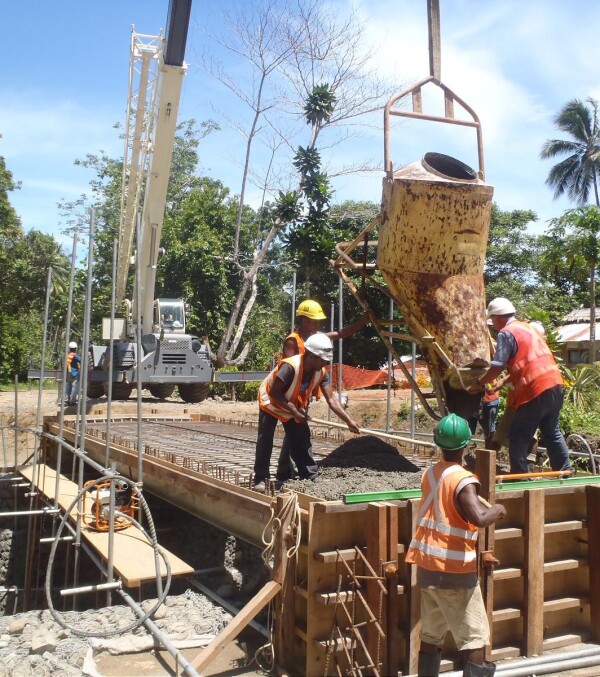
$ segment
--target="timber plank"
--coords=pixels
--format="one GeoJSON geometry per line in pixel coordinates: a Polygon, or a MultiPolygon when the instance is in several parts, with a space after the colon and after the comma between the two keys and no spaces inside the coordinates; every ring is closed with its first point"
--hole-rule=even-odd
{"type": "Polygon", "coordinates": [[[571,608],[582,607],[589,604],[589,599],[583,595],[582,597],[563,597],[544,601],[543,606],[544,612],[553,612],[571,608]]]}
{"type": "Polygon", "coordinates": [[[576,634],[578,633],[559,635],[547,638],[543,641],[543,647],[544,651],[547,651],[575,644],[579,644],[587,641],[588,637],[587,633],[576,634]]]}
{"type": "Polygon", "coordinates": [[[544,563],[544,573],[551,573],[559,571],[563,571],[583,567],[588,565],[587,558],[571,558],[567,559],[557,560],[544,563]]]}
{"type": "Polygon", "coordinates": [[[512,567],[505,567],[507,568],[495,569],[493,573],[494,580],[504,580],[514,578],[518,578],[522,576],[522,571],[520,568],[512,567]]]}
{"type": "MultiPolygon", "coordinates": [[[[116,575],[121,578],[127,587],[138,587],[144,582],[155,580],[156,574],[154,551],[151,545],[136,527],[132,526],[114,532],[113,564],[116,575]]],[[[97,532],[82,524],[81,530],[82,536],[91,546],[104,562],[108,562],[108,546],[109,536],[108,532],[97,532]]],[[[38,464],[35,483],[51,502],[55,500],[56,471],[44,464],[38,464]]],[[[77,484],[59,474],[58,504],[64,512],[69,508],[78,492],[77,484]]],[[[169,560],[172,576],[193,575],[193,568],[177,557],[161,548],[169,560]]],[[[19,471],[28,480],[32,481],[32,466],[26,466],[19,471]]],[[[160,559],[161,576],[166,577],[165,563],[160,559]]],[[[71,521],[76,522],[76,506],[71,515],[71,521]]]]}
{"type": "Polygon", "coordinates": [[[499,622],[519,618],[523,615],[521,609],[517,608],[503,608],[501,609],[497,609],[493,611],[493,622],[499,622]]]}
{"type": "Polygon", "coordinates": [[[569,520],[567,521],[549,523],[545,524],[544,529],[544,534],[549,534],[558,532],[571,531],[579,530],[585,528],[586,525],[584,521],[580,520],[569,520]]]}
{"type": "Polygon", "coordinates": [[[523,529],[519,528],[510,527],[508,528],[495,528],[495,540],[500,540],[516,538],[522,538],[523,534],[523,529]]]}
{"type": "Polygon", "coordinates": [[[586,489],[586,502],[587,506],[588,530],[589,535],[595,534],[596,538],[588,537],[589,581],[590,609],[590,625],[592,629],[592,639],[597,642],[600,641],[600,539],[597,537],[600,532],[600,487],[588,486],[586,489]]]}
{"type": "Polygon", "coordinates": [[[524,651],[526,656],[539,655],[542,651],[544,624],[543,612],[544,586],[544,532],[545,498],[543,490],[536,489],[525,492],[524,557],[524,576],[525,580],[524,597],[524,651]]]}

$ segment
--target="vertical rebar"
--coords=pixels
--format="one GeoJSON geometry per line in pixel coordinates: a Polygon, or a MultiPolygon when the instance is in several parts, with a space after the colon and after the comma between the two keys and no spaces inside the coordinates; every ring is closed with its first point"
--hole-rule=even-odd
{"type": "MultiPolygon", "coordinates": [[[[391,421],[391,396],[393,376],[394,372],[393,367],[393,354],[391,350],[391,346],[393,342],[391,335],[389,339],[390,347],[388,351],[388,376],[387,391],[386,414],[386,432],[389,432],[391,421]]],[[[392,298],[390,298],[389,309],[389,318],[392,322],[394,318],[394,303],[392,298]]],[[[389,331],[393,333],[393,325],[390,323],[389,331]]]]}
{"type": "MultiPolygon", "coordinates": [[[[342,364],[343,356],[343,339],[340,337],[338,347],[338,395],[340,403],[342,402],[343,376],[343,368],[342,364]]],[[[340,277],[339,282],[339,317],[338,315],[339,322],[338,324],[340,333],[343,329],[343,281],[340,277]]]]}
{"type": "Polygon", "coordinates": [[[115,319],[116,287],[117,258],[118,248],[118,241],[115,237],[113,241],[113,257],[112,280],[111,303],[110,326],[108,365],[107,398],[107,412],[106,435],[105,467],[108,467],[109,463],[110,448],[111,444],[110,440],[111,426],[112,404],[113,379],[114,341],[114,323],[115,319]]]}
{"type": "MultiPolygon", "coordinates": [[[[79,398],[79,428],[80,432],[79,447],[82,454],[79,458],[79,467],[77,484],[79,493],[83,487],[84,469],[83,453],[85,453],[86,433],[86,420],[87,392],[89,361],[89,342],[92,294],[93,264],[95,227],[95,210],[91,209],[90,218],[86,290],[84,310],[83,343],[82,341],[79,398]]],[[[73,573],[73,587],[78,587],[81,541],[81,521],[83,496],[80,496],[77,506],[77,513],[73,573]]],[[[77,595],[73,598],[73,608],[76,608],[77,595]]]]}
{"type": "MultiPolygon", "coordinates": [[[[109,524],[108,537],[108,551],[107,574],[107,583],[113,583],[113,569],[114,547],[114,534],[115,512],[115,482],[114,477],[111,477],[110,482],[109,524]]],[[[107,605],[112,606],[112,594],[111,590],[108,590],[107,597],[107,605]]],[[[110,469],[114,476],[116,469],[116,463],[111,461],[110,469]]]]}
{"type": "MultiPolygon", "coordinates": [[[[410,435],[414,440],[415,434],[415,418],[416,396],[414,388],[411,388],[410,399],[411,402],[410,407],[410,435]]],[[[411,359],[411,374],[414,382],[416,379],[416,346],[415,342],[412,342],[411,359]]]]}
{"type": "MultiPolygon", "coordinates": [[[[62,376],[62,392],[59,419],[59,430],[58,434],[59,440],[57,454],[57,468],[55,486],[55,492],[54,507],[58,508],[59,487],[63,448],[62,443],[64,431],[65,399],[67,376],[67,364],[71,330],[72,308],[77,249],[78,235],[76,232],[73,238],[73,244],[69,285],[65,332],[65,345],[63,353],[62,376]]],[[[53,529],[56,525],[56,520],[54,520],[53,529]]]]}
{"type": "MultiPolygon", "coordinates": [[[[334,333],[335,313],[335,304],[332,302],[330,306],[330,326],[329,331],[334,333]]],[[[333,350],[330,359],[330,378],[331,384],[333,381],[333,363],[334,365],[333,350]]],[[[330,421],[332,416],[331,410],[328,406],[327,411],[327,420],[330,421]]],[[[330,437],[331,435],[331,428],[327,428],[327,436],[330,437]]]]}
{"type": "Polygon", "coordinates": [[[290,333],[293,333],[295,328],[295,321],[296,299],[296,292],[297,274],[295,270],[293,272],[292,302],[291,319],[291,328],[290,333]]]}
{"type": "Polygon", "coordinates": [[[15,375],[15,381],[14,414],[14,463],[15,471],[17,470],[18,462],[18,392],[19,384],[18,375],[15,375]]]}

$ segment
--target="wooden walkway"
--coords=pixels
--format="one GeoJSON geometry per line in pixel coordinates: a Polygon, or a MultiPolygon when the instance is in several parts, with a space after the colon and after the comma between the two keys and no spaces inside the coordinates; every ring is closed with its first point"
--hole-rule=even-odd
{"type": "MultiPolygon", "coordinates": [[[[132,588],[138,587],[143,583],[156,579],[154,551],[150,543],[135,526],[130,526],[114,533],[113,565],[116,577],[121,578],[125,586],[132,588]]],[[[34,485],[50,502],[54,502],[56,495],[56,471],[44,464],[37,464],[34,485]]],[[[82,537],[105,563],[108,561],[108,532],[98,532],[82,524],[81,532],[82,537]]],[[[60,474],[58,496],[58,505],[65,513],[77,495],[77,484],[60,474]]],[[[172,576],[192,575],[193,568],[171,553],[161,548],[169,561],[172,576]]],[[[20,473],[29,481],[32,481],[32,466],[27,466],[20,469],[20,473]]],[[[159,558],[162,578],[166,577],[166,568],[164,562],[159,558]]],[[[76,523],[76,508],[71,513],[71,523],[76,523]]]]}

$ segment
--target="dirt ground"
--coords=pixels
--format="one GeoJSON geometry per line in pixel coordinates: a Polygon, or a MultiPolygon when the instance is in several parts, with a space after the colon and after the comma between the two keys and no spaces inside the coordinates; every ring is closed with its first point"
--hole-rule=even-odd
{"type": "MultiPolygon", "coordinates": [[[[235,420],[258,420],[258,407],[256,402],[239,402],[214,399],[209,398],[199,404],[189,404],[184,402],[177,396],[162,401],[152,398],[147,391],[143,391],[142,410],[143,415],[180,415],[198,413],[235,420]]],[[[348,412],[363,428],[386,428],[387,397],[385,389],[377,391],[356,391],[350,393],[348,412]]],[[[17,398],[18,425],[25,427],[35,425],[38,403],[38,390],[19,390],[17,398]]],[[[391,398],[390,413],[392,428],[408,428],[406,417],[410,395],[408,391],[396,391],[391,398]],[[398,417],[400,412],[402,419],[398,417]]],[[[12,425],[15,417],[15,391],[0,391],[0,425],[12,425]]],[[[59,414],[58,392],[54,390],[43,390],[42,395],[42,412],[44,416],[59,414]]],[[[112,402],[112,411],[114,415],[136,415],[137,408],[136,391],[128,401],[112,402]]],[[[106,398],[88,401],[88,415],[104,416],[107,407],[106,398]]],[[[311,405],[310,414],[316,418],[327,418],[327,404],[322,400],[311,405]]],[[[417,429],[427,428],[421,415],[417,422],[417,429]]],[[[75,414],[75,407],[65,408],[65,414],[75,414]]],[[[333,416],[332,420],[336,421],[337,417],[333,416]]]]}

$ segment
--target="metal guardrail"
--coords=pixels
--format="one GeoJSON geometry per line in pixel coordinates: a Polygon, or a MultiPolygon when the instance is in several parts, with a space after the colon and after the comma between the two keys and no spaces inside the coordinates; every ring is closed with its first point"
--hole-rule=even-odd
{"type": "MultiPolygon", "coordinates": [[[[239,372],[216,372],[214,376],[213,382],[218,383],[256,382],[262,382],[270,372],[268,371],[241,371],[239,372]]],[[[58,370],[45,370],[43,373],[43,379],[62,379],[62,372],[58,370]]],[[[42,378],[42,371],[39,369],[28,369],[27,376],[27,380],[34,380],[42,378]]]]}

